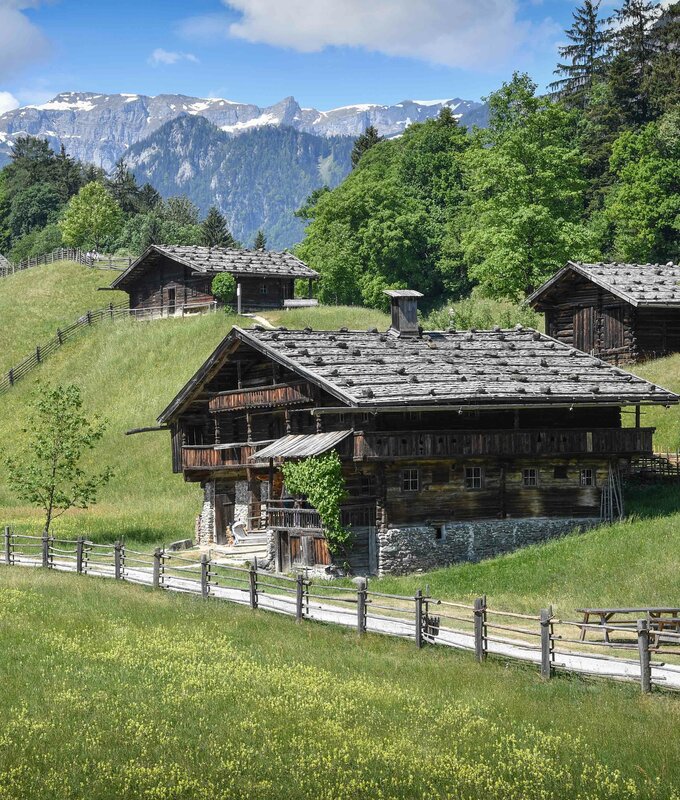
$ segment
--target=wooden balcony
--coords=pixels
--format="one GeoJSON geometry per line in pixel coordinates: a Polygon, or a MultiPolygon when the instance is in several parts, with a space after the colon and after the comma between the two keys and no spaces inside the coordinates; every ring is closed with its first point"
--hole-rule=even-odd
{"type": "Polygon", "coordinates": [[[312,388],[304,381],[275,385],[221,392],[212,398],[209,402],[209,408],[212,413],[268,407],[283,407],[304,404],[313,400],[312,388]]]}
{"type": "Polygon", "coordinates": [[[214,445],[203,445],[199,446],[182,446],[182,470],[205,470],[218,469],[226,467],[237,467],[247,465],[251,456],[255,451],[254,447],[242,445],[224,449],[216,449],[214,445]]]}
{"type": "Polygon", "coordinates": [[[269,501],[266,506],[266,527],[276,530],[322,532],[322,525],[319,512],[314,509],[296,508],[285,506],[279,502],[269,501]]]}
{"type": "Polygon", "coordinates": [[[579,429],[519,430],[445,431],[356,433],[354,440],[354,460],[385,460],[498,456],[502,457],[598,455],[628,455],[651,454],[653,428],[608,428],[589,430],[579,429]]]}

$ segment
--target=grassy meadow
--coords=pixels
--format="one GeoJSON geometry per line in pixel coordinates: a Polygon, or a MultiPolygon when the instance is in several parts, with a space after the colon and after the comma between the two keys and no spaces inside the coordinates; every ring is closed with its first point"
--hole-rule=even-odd
{"type": "Polygon", "coordinates": [[[66,261],[32,268],[0,280],[0,372],[6,372],[24,358],[36,346],[53,337],[58,327],[72,323],[85,312],[127,300],[127,294],[120,292],[100,292],[98,288],[110,285],[117,272],[90,269],[79,264],[66,261]]]}
{"type": "Polygon", "coordinates": [[[101,579],[0,566],[0,798],[101,799],[115,797],[197,799],[239,798],[288,799],[448,798],[496,800],[567,800],[571,798],[678,798],[673,787],[680,787],[680,705],[673,696],[642,696],[636,687],[564,677],[542,682],[535,668],[508,667],[495,659],[478,666],[471,654],[426,648],[418,653],[411,643],[370,635],[360,640],[351,632],[224,604],[101,579]]]}

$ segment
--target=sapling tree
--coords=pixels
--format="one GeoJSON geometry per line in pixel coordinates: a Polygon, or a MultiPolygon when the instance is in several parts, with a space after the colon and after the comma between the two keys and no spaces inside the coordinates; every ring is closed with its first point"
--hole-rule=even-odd
{"type": "Polygon", "coordinates": [[[80,464],[86,452],[93,449],[102,437],[107,424],[98,417],[88,418],[83,412],[80,390],[73,385],[53,387],[41,387],[36,396],[27,425],[23,430],[25,437],[24,447],[19,454],[5,458],[9,484],[23,501],[41,508],[45,514],[43,532],[48,536],[53,521],[71,508],[85,509],[96,503],[98,490],[107,484],[114,474],[107,466],[100,472],[87,472],[80,464]]]}
{"type": "Polygon", "coordinates": [[[236,292],[236,280],[230,273],[222,272],[214,277],[211,286],[211,290],[214,297],[221,302],[225,304],[229,304],[233,303],[234,296],[236,292]]]}

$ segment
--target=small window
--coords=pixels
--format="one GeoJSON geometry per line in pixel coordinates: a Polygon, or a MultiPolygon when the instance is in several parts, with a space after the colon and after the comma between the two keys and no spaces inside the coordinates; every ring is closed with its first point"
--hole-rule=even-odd
{"type": "Polygon", "coordinates": [[[265,283],[261,283],[259,291],[260,295],[267,295],[268,293],[268,285],[265,283]]]}
{"type": "Polygon", "coordinates": [[[402,482],[401,484],[403,492],[408,492],[419,491],[420,487],[420,481],[419,470],[414,468],[403,469],[401,474],[402,482]]]}
{"type": "Polygon", "coordinates": [[[435,540],[442,541],[445,537],[445,527],[442,525],[434,525],[434,536],[435,540]]]}
{"type": "Polygon", "coordinates": [[[538,469],[534,468],[525,468],[522,472],[522,478],[523,486],[528,488],[531,487],[538,487],[538,469]]]}
{"type": "Polygon", "coordinates": [[[465,489],[479,489],[483,488],[483,471],[482,467],[465,467],[465,489]]]}
{"type": "Polygon", "coordinates": [[[595,474],[593,469],[587,468],[589,469],[581,469],[580,474],[580,486],[595,486],[595,474]]]}
{"type": "Polygon", "coordinates": [[[554,466],[554,478],[564,480],[562,479],[567,479],[568,475],[567,468],[566,466],[554,466]]]}

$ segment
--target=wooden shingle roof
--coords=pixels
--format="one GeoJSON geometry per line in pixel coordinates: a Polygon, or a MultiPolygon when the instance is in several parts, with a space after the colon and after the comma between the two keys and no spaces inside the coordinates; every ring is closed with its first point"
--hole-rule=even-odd
{"type": "Polygon", "coordinates": [[[324,389],[348,406],[363,408],[457,406],[470,409],[486,406],[521,407],[536,405],[601,405],[664,404],[678,403],[679,398],[673,393],[529,328],[512,328],[487,331],[429,332],[420,337],[404,338],[376,331],[300,331],[255,329],[246,331],[235,327],[207,361],[159,418],[162,423],[173,417],[227,358],[237,339],[246,343],[324,389]]]}
{"type": "Polygon", "coordinates": [[[531,305],[541,301],[550,293],[559,291],[559,283],[570,273],[577,273],[636,307],[680,307],[680,266],[671,262],[665,264],[597,263],[570,262],[566,266],[529,296],[526,302],[531,305]]]}
{"type": "Polygon", "coordinates": [[[319,274],[291,253],[262,250],[248,250],[214,247],[162,245],[153,245],[112,282],[111,288],[116,288],[126,282],[131,273],[144,266],[149,257],[163,255],[190,268],[195,272],[207,274],[227,272],[237,275],[250,275],[268,277],[301,278],[318,278],[319,274]]]}

